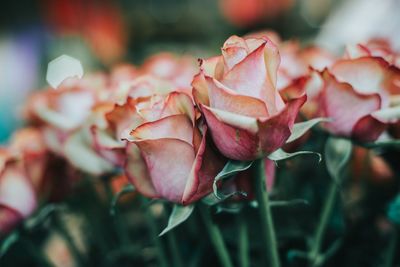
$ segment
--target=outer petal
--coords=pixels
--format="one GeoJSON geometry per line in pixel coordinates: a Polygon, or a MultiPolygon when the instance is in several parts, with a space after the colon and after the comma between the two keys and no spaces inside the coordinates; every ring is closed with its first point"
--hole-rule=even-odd
{"type": "Polygon", "coordinates": [[[381,100],[378,94],[363,95],[358,93],[348,84],[339,82],[326,70],[325,70],[322,75],[325,84],[324,89],[321,95],[320,103],[321,107],[322,115],[333,119],[333,121],[325,125],[332,133],[341,135],[351,137],[353,129],[359,120],[375,111],[380,109],[381,105],[381,100]]]}
{"type": "Polygon", "coordinates": [[[210,107],[234,113],[241,115],[252,117],[267,117],[268,113],[267,108],[264,102],[257,98],[246,96],[236,94],[235,92],[225,87],[220,83],[216,80],[208,77],[206,77],[206,81],[207,81],[210,99],[210,107]]]}
{"type": "Polygon", "coordinates": [[[360,141],[366,142],[375,141],[382,133],[386,128],[387,124],[375,118],[374,116],[370,115],[366,115],[366,116],[360,119],[354,126],[352,131],[352,135],[351,137],[356,139],[360,141]]]}
{"type": "Polygon", "coordinates": [[[207,136],[207,128],[205,127],[203,131],[203,137],[200,144],[191,172],[186,184],[184,194],[182,200],[182,204],[186,205],[191,203],[199,199],[212,192],[212,185],[215,177],[222,169],[226,161],[226,160],[212,148],[206,140],[207,136]]]}
{"type": "Polygon", "coordinates": [[[165,105],[160,116],[163,117],[179,114],[186,114],[192,121],[194,124],[195,116],[195,112],[194,105],[193,101],[190,96],[184,93],[177,92],[173,92],[168,95],[168,96],[165,101],[165,105]]]}
{"type": "Polygon", "coordinates": [[[201,107],[202,104],[207,106],[211,105],[209,104],[208,85],[205,78],[204,72],[201,70],[198,74],[194,76],[192,83],[192,94],[195,102],[198,107],[201,107]]]}
{"type": "Polygon", "coordinates": [[[17,212],[23,217],[27,217],[35,210],[37,206],[37,202],[36,195],[34,191],[34,187],[27,177],[22,171],[17,168],[12,164],[9,164],[1,174],[0,179],[0,205],[8,207],[17,212]]]}
{"type": "Polygon", "coordinates": [[[384,100],[383,104],[384,108],[388,105],[387,100],[388,94],[400,94],[400,70],[394,66],[390,66],[384,59],[372,57],[364,57],[350,60],[342,60],[336,63],[332,68],[332,72],[339,81],[347,82],[351,84],[355,90],[361,93],[379,93],[384,100]]]}
{"type": "Polygon", "coordinates": [[[258,98],[266,103],[269,114],[274,114],[283,108],[284,104],[277,90],[276,89],[277,71],[279,64],[279,54],[277,48],[270,41],[266,41],[243,60],[232,68],[221,80],[221,83],[232,89],[241,95],[245,95],[258,98]]]}
{"type": "Polygon", "coordinates": [[[86,133],[86,129],[82,129],[71,134],[65,142],[64,147],[64,154],[65,156],[71,164],[79,169],[84,171],[93,175],[100,175],[112,171],[113,165],[98,155],[94,150],[91,144],[87,138],[86,134],[89,135],[89,133],[86,133]]]}
{"type": "Polygon", "coordinates": [[[124,167],[125,173],[128,179],[135,187],[140,193],[148,197],[153,198],[158,198],[161,196],[157,192],[154,186],[149,173],[148,172],[146,164],[143,158],[139,149],[135,143],[129,142],[126,148],[127,160],[124,167]]]}
{"type": "Polygon", "coordinates": [[[258,135],[259,137],[262,153],[266,155],[271,153],[277,149],[283,146],[291,134],[292,127],[298,114],[300,109],[307,99],[306,94],[300,97],[292,100],[288,102],[283,110],[278,114],[274,116],[264,120],[260,119],[258,123],[259,129],[258,135]]]}
{"type": "Polygon", "coordinates": [[[199,60],[202,71],[207,75],[212,77],[217,74],[216,73],[217,65],[221,62],[219,61],[223,60],[221,56],[216,56],[206,59],[199,60]]]}
{"type": "Polygon", "coordinates": [[[22,216],[15,211],[5,206],[0,205],[0,238],[5,234],[9,233],[23,218],[22,216]]]}
{"type": "Polygon", "coordinates": [[[137,114],[135,106],[135,100],[129,97],[126,102],[122,105],[115,105],[113,110],[107,113],[105,117],[111,130],[114,132],[114,137],[118,140],[127,136],[131,130],[135,128],[143,122],[142,118],[137,114]]]}
{"type": "Polygon", "coordinates": [[[210,130],[214,142],[222,154],[229,158],[239,160],[250,160],[258,157],[260,153],[258,146],[259,142],[257,134],[258,130],[256,119],[249,117],[221,111],[206,107],[207,106],[202,106],[202,110],[210,130]]]}
{"type": "Polygon", "coordinates": [[[192,144],[193,138],[193,127],[191,122],[187,115],[173,115],[156,121],[143,124],[131,132],[131,135],[138,140],[145,140],[143,139],[152,140],[164,138],[173,138],[181,140],[188,143],[188,144],[192,144]]]}
{"type": "Polygon", "coordinates": [[[158,194],[161,197],[177,203],[182,203],[182,197],[183,197],[187,181],[191,171],[195,158],[193,147],[185,142],[177,139],[163,138],[164,139],[135,141],[136,144],[139,148],[146,163],[148,171],[155,189],[158,194]]]}

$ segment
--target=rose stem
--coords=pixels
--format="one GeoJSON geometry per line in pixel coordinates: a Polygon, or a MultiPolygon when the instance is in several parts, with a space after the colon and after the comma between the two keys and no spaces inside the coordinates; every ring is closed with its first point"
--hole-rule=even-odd
{"type": "Polygon", "coordinates": [[[332,181],[328,190],[328,194],[325,201],[319,222],[318,226],[315,233],[314,238],[313,245],[310,251],[309,256],[312,266],[318,266],[318,259],[326,228],[335,204],[337,193],[337,187],[336,183],[332,181]]]}
{"type": "Polygon", "coordinates": [[[258,204],[258,208],[262,225],[261,227],[264,245],[264,249],[268,252],[269,266],[274,267],[280,267],[280,262],[275,231],[273,221],[266,184],[265,167],[264,163],[264,159],[259,159],[254,162],[254,176],[255,184],[254,188],[256,197],[258,204]]]}
{"type": "Polygon", "coordinates": [[[243,217],[243,214],[238,214],[237,219],[238,228],[239,236],[239,258],[240,266],[243,267],[248,267],[249,265],[249,251],[248,234],[248,230],[246,221],[243,217]]]}
{"type": "Polygon", "coordinates": [[[233,267],[233,265],[227,249],[224,242],[222,235],[217,225],[213,222],[208,209],[209,208],[204,205],[200,204],[201,205],[198,205],[202,219],[205,225],[207,231],[211,240],[211,242],[223,267],[233,267]]]}
{"type": "Polygon", "coordinates": [[[143,206],[145,210],[144,214],[146,219],[150,234],[155,244],[157,251],[157,255],[160,267],[166,267],[168,266],[167,259],[163,245],[161,241],[161,239],[158,235],[159,228],[157,227],[157,223],[155,218],[151,212],[149,203],[148,203],[147,199],[141,198],[142,200],[143,206]]]}
{"type": "MultiPolygon", "coordinates": [[[[121,219],[121,215],[120,213],[116,213],[111,217],[114,230],[117,236],[118,240],[122,246],[127,246],[131,245],[131,241],[129,237],[129,232],[125,224],[121,219]]],[[[111,203],[113,198],[113,193],[110,182],[111,182],[111,177],[109,176],[104,176],[102,180],[104,188],[107,198],[107,203],[106,207],[108,207],[109,203],[111,203]]]]}
{"type": "MultiPolygon", "coordinates": [[[[168,246],[169,246],[172,257],[173,265],[175,267],[182,267],[184,266],[182,260],[181,254],[179,249],[175,233],[174,231],[169,231],[166,236],[167,236],[167,238],[168,246]]],[[[167,217],[165,213],[163,211],[163,219],[167,221],[167,217]]],[[[164,205],[164,210],[165,211],[165,207],[164,205]]]]}

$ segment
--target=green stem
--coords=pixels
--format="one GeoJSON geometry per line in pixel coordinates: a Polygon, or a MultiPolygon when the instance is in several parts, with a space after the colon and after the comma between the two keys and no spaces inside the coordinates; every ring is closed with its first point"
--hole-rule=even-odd
{"type": "Polygon", "coordinates": [[[324,235],[335,204],[336,199],[337,195],[337,185],[332,181],[324,204],[322,212],[317,229],[314,236],[313,245],[310,251],[309,255],[311,262],[311,266],[315,267],[319,265],[319,260],[318,260],[322,244],[324,239],[324,235]]]}
{"type": "MultiPolygon", "coordinates": [[[[114,227],[113,227],[117,236],[118,240],[122,246],[129,246],[131,245],[131,241],[129,237],[129,232],[127,228],[125,223],[121,220],[121,213],[117,213],[112,216],[112,223],[114,227]]],[[[108,177],[103,177],[103,184],[107,197],[107,203],[106,207],[108,208],[110,203],[112,202],[113,196],[113,192],[110,183],[110,178],[108,177]]]]}
{"type": "Polygon", "coordinates": [[[145,207],[145,213],[144,213],[147,224],[149,228],[150,234],[155,244],[157,251],[157,255],[159,263],[159,266],[163,267],[167,267],[168,266],[167,257],[162,243],[160,237],[159,239],[158,233],[159,229],[158,229],[156,220],[151,212],[150,207],[149,205],[148,207],[148,202],[146,199],[142,198],[144,209],[145,207]]]}
{"type": "Polygon", "coordinates": [[[391,237],[386,253],[386,257],[384,257],[384,262],[383,266],[385,267],[389,267],[393,266],[393,263],[394,257],[396,254],[397,241],[398,237],[398,233],[396,229],[395,228],[392,234],[391,232],[391,237]]]}
{"type": "Polygon", "coordinates": [[[269,265],[271,267],[280,267],[280,263],[277,243],[271,209],[270,207],[266,184],[265,170],[264,159],[260,159],[254,162],[254,182],[255,180],[254,188],[256,197],[258,204],[258,209],[260,214],[260,218],[262,226],[261,228],[264,245],[264,248],[268,255],[269,265]]]}
{"type": "MultiPolygon", "coordinates": [[[[176,236],[174,231],[169,231],[166,236],[168,244],[172,257],[172,262],[174,267],[181,267],[185,266],[183,264],[182,258],[178,245],[176,236]]],[[[165,221],[169,220],[168,219],[166,215],[165,212],[162,213],[163,216],[163,220],[165,221]]],[[[166,205],[164,205],[164,212],[167,209],[166,205]]]]}
{"type": "Polygon", "coordinates": [[[85,260],[84,259],[82,255],[76,246],[75,242],[74,241],[64,223],[62,219],[58,213],[54,213],[54,219],[56,227],[56,229],[61,235],[65,241],[68,248],[75,260],[78,266],[86,266],[85,260]]]}
{"type": "Polygon", "coordinates": [[[182,260],[179,248],[178,248],[176,236],[174,232],[173,231],[169,231],[171,232],[167,233],[167,239],[169,247],[171,251],[172,257],[173,266],[176,267],[182,267],[184,266],[182,260]]]}
{"type": "Polygon", "coordinates": [[[233,267],[233,265],[227,249],[224,242],[222,235],[217,225],[213,222],[208,209],[205,205],[198,205],[202,219],[205,225],[205,226],[218,257],[223,267],[233,267]]]}
{"type": "Polygon", "coordinates": [[[249,267],[249,249],[248,230],[246,220],[244,219],[242,214],[239,214],[237,217],[238,228],[239,236],[239,262],[241,267],[249,267]]]}

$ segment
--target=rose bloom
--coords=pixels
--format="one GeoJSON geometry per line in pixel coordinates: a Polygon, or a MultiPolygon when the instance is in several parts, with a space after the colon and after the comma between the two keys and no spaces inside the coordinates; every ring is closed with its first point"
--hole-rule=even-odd
{"type": "MultiPolygon", "coordinates": [[[[158,103],[154,103],[150,109],[144,110],[148,118],[131,131],[127,151],[127,161],[124,172],[140,193],[151,198],[162,198],[177,203],[185,205],[189,204],[212,192],[212,185],[214,178],[224,165],[226,160],[213,149],[207,141],[207,127],[196,119],[197,115],[192,98],[184,93],[172,92],[158,103]]],[[[137,112],[143,112],[138,108],[137,112]]]]}
{"type": "Polygon", "coordinates": [[[326,124],[326,128],[334,134],[347,137],[353,138],[360,141],[375,141],[387,127],[389,123],[397,122],[399,118],[399,107],[390,107],[390,101],[389,92],[400,91],[400,83],[396,82],[400,79],[400,70],[390,65],[382,58],[372,57],[361,57],[359,58],[338,60],[329,70],[327,69],[320,73],[321,85],[321,90],[318,96],[320,116],[332,118],[332,122],[326,124]]]}
{"type": "Polygon", "coordinates": [[[306,95],[301,93],[293,99],[288,99],[285,103],[276,87],[277,81],[277,75],[280,59],[277,47],[266,37],[257,38],[232,36],[224,44],[221,56],[202,61],[202,71],[193,79],[193,95],[205,118],[214,141],[219,150],[228,158],[239,160],[253,160],[269,154],[284,145],[291,133],[294,122],[301,107],[306,100],[306,95]]]}
{"type": "Polygon", "coordinates": [[[109,85],[109,78],[104,74],[99,73],[88,75],[81,79],[67,79],[55,90],[50,89],[39,92],[32,96],[27,105],[25,113],[29,123],[39,126],[43,129],[46,144],[53,153],[68,160],[73,165],[77,168],[85,172],[96,175],[111,171],[113,166],[95,153],[91,146],[90,130],[87,125],[88,120],[92,117],[93,110],[96,105],[110,98],[115,94],[114,88],[109,85]]]}
{"type": "Polygon", "coordinates": [[[44,192],[45,188],[44,174],[47,162],[47,151],[42,137],[40,131],[33,128],[26,128],[17,131],[13,136],[11,142],[7,148],[0,148],[0,236],[10,231],[20,222],[25,218],[31,215],[37,207],[39,199],[39,193],[44,192]]]}
{"type": "MultiPolygon", "coordinates": [[[[356,59],[368,57],[374,57],[383,59],[386,63],[381,62],[379,70],[382,72],[382,68],[387,69],[385,76],[385,86],[383,86],[381,92],[388,101],[390,106],[394,108],[399,107],[400,101],[400,73],[399,69],[400,65],[400,53],[392,48],[388,40],[382,39],[373,39],[363,44],[359,44],[351,46],[350,45],[346,47],[346,58],[351,59],[356,59]]],[[[400,138],[400,123],[397,121],[390,123],[388,131],[394,138],[400,138]]]]}

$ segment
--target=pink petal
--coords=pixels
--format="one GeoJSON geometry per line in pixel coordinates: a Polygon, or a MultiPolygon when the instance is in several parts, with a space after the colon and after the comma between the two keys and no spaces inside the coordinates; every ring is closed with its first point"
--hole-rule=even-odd
{"type": "Polygon", "coordinates": [[[354,126],[352,130],[352,137],[357,140],[364,142],[368,142],[375,141],[383,132],[386,128],[387,126],[388,125],[383,122],[377,119],[370,115],[366,115],[357,122],[354,126]]]}
{"type": "Polygon", "coordinates": [[[207,77],[206,76],[206,80],[208,85],[210,100],[210,107],[238,114],[246,116],[255,117],[267,117],[268,113],[267,108],[264,102],[259,99],[247,96],[239,95],[229,89],[225,87],[220,83],[214,79],[207,77]]]}
{"type": "Polygon", "coordinates": [[[131,135],[137,139],[151,139],[151,140],[163,138],[173,138],[181,140],[190,144],[192,144],[193,138],[193,126],[191,120],[185,115],[172,115],[156,121],[143,124],[131,132],[131,135]]]}
{"type": "Polygon", "coordinates": [[[325,70],[322,75],[325,84],[324,89],[321,95],[320,103],[321,107],[322,115],[333,119],[333,121],[325,125],[332,133],[349,137],[351,137],[353,129],[359,120],[365,116],[370,114],[374,111],[379,110],[381,105],[381,99],[378,94],[363,95],[354,90],[352,86],[346,83],[342,83],[338,81],[326,70],[325,70]]]}
{"type": "Polygon", "coordinates": [[[164,138],[165,139],[150,140],[134,141],[139,148],[145,161],[153,184],[156,191],[159,195],[161,197],[177,203],[182,203],[182,201],[187,181],[191,171],[195,158],[193,147],[184,141],[176,139],[164,138]]]}
{"type": "Polygon", "coordinates": [[[19,213],[23,217],[27,217],[36,209],[37,205],[36,193],[32,184],[28,179],[26,175],[20,170],[11,164],[9,164],[0,175],[0,205],[8,207],[14,210],[19,213]]]}
{"type": "Polygon", "coordinates": [[[224,77],[220,80],[222,84],[235,91],[239,94],[258,98],[266,103],[269,114],[274,114],[283,108],[284,104],[276,88],[277,72],[280,60],[278,50],[270,41],[266,41],[243,60],[232,68],[224,77]]]}
{"type": "Polygon", "coordinates": [[[397,76],[397,80],[400,81],[400,71],[393,71],[397,68],[390,68],[387,62],[381,58],[367,57],[363,57],[361,58],[338,61],[332,68],[331,73],[341,82],[346,82],[352,85],[357,92],[361,94],[368,94],[377,93],[381,95],[383,102],[382,104],[385,108],[388,104],[388,93],[393,90],[399,92],[400,92],[400,84],[396,84],[392,82],[397,76]],[[387,87],[388,91],[384,91],[387,87]]]}
{"type": "MultiPolygon", "coordinates": [[[[210,130],[214,142],[222,154],[229,158],[239,160],[251,160],[258,157],[261,153],[258,149],[258,138],[256,134],[258,129],[251,129],[258,126],[256,126],[256,120],[252,118],[241,116],[247,118],[255,124],[252,128],[249,127],[245,124],[241,127],[241,125],[232,125],[232,123],[226,123],[227,120],[221,117],[216,111],[205,106],[202,106],[202,110],[210,130]]],[[[240,115],[232,114],[232,121],[240,122],[241,121],[234,118],[241,119],[240,115]]]]}
{"type": "Polygon", "coordinates": [[[230,70],[237,64],[245,58],[248,54],[248,48],[246,43],[244,39],[235,35],[230,37],[225,41],[225,42],[222,49],[221,48],[225,66],[225,72],[229,71],[230,70]]]}
{"type": "Polygon", "coordinates": [[[182,200],[182,204],[186,205],[191,203],[199,199],[212,192],[212,187],[215,176],[221,171],[227,160],[225,159],[215,151],[213,149],[206,140],[207,132],[207,128],[205,127],[203,134],[204,137],[202,139],[195,159],[194,164],[187,182],[185,188],[184,194],[182,200]]]}
{"type": "Polygon", "coordinates": [[[162,111],[161,117],[163,117],[180,114],[186,114],[194,123],[195,117],[195,112],[194,105],[193,101],[190,96],[184,93],[176,92],[171,92],[167,97],[165,101],[165,105],[162,111]]]}
{"type": "Polygon", "coordinates": [[[129,142],[126,148],[127,160],[124,167],[125,173],[128,179],[135,187],[139,192],[145,196],[152,198],[156,198],[160,197],[155,188],[152,181],[147,169],[146,162],[145,162],[139,149],[135,143],[129,142]]]}
{"type": "Polygon", "coordinates": [[[272,117],[265,119],[259,119],[258,125],[259,129],[258,135],[260,142],[262,152],[264,155],[268,155],[277,149],[283,146],[291,134],[291,131],[300,109],[307,100],[307,95],[302,96],[289,101],[281,112],[272,117]]]}
{"type": "Polygon", "coordinates": [[[193,89],[192,92],[193,97],[195,102],[198,107],[201,107],[201,104],[208,106],[210,106],[209,105],[208,84],[207,84],[204,73],[203,71],[199,71],[201,72],[196,75],[195,75],[191,84],[193,89]]]}
{"type": "Polygon", "coordinates": [[[0,205],[0,238],[4,237],[2,236],[8,233],[23,219],[20,214],[19,214],[15,211],[5,206],[0,205]]]}

